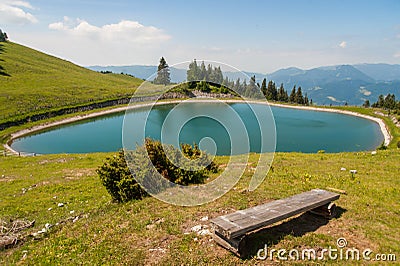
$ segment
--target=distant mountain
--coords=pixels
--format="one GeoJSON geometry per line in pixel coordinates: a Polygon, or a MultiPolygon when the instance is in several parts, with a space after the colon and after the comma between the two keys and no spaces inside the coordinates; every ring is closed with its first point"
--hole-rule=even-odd
{"type": "MultiPolygon", "coordinates": [[[[328,104],[338,105],[346,103],[353,105],[361,105],[367,98],[371,102],[375,102],[380,94],[394,93],[396,97],[400,97],[400,81],[392,81],[388,80],[382,81],[378,81],[373,78],[354,66],[348,65],[340,65],[336,66],[329,66],[316,68],[308,70],[303,70],[295,68],[282,69],[267,75],[268,79],[273,80],[278,85],[282,83],[287,90],[291,90],[294,85],[301,86],[303,90],[315,103],[322,105],[330,105],[328,104]]],[[[377,73],[384,73],[383,68],[388,69],[392,69],[394,74],[397,65],[371,65],[363,64],[363,68],[376,69],[377,73]]]]}
{"type": "MultiPolygon", "coordinates": [[[[347,102],[349,105],[361,105],[367,98],[371,103],[375,102],[380,94],[386,95],[393,92],[398,100],[400,97],[400,65],[376,64],[360,64],[356,65],[348,65],[326,66],[305,70],[294,67],[279,70],[269,74],[242,71],[249,77],[255,75],[257,82],[261,82],[265,77],[269,80],[273,80],[279,86],[282,82],[289,93],[294,86],[301,86],[303,91],[312,99],[314,103],[322,105],[341,105],[347,102]]],[[[95,66],[87,67],[96,71],[111,71],[115,73],[126,73],[142,79],[147,79],[157,71],[157,66],[145,66],[136,65],[132,66],[109,66],[105,67],[95,66]]],[[[171,80],[178,83],[186,80],[186,70],[171,67],[171,80]]],[[[243,74],[239,72],[224,72],[225,76],[232,80],[239,78],[243,79],[243,74]]]]}
{"type": "Polygon", "coordinates": [[[400,80],[400,66],[399,64],[395,65],[383,64],[358,64],[353,66],[372,78],[378,81],[387,81],[400,80]]]}
{"type": "MultiPolygon", "coordinates": [[[[266,74],[262,74],[262,73],[256,73],[256,72],[247,72],[247,71],[243,71],[243,73],[240,72],[231,72],[230,70],[229,72],[225,72],[223,73],[224,76],[227,76],[230,80],[233,80],[236,81],[237,79],[240,78],[242,82],[244,78],[243,77],[244,77],[243,73],[249,77],[255,76],[256,77],[256,81],[261,83],[262,80],[265,78],[266,78],[266,74]]],[[[246,78],[247,81],[249,80],[249,78],[246,78]]]]}
{"type": "Polygon", "coordinates": [[[291,85],[297,84],[303,87],[311,87],[334,82],[349,81],[356,81],[375,82],[372,78],[366,75],[352,66],[348,65],[343,65],[339,66],[325,67],[316,68],[309,70],[303,70],[296,68],[290,68],[282,70],[279,70],[268,75],[268,79],[273,80],[277,83],[281,83],[291,85]]]}

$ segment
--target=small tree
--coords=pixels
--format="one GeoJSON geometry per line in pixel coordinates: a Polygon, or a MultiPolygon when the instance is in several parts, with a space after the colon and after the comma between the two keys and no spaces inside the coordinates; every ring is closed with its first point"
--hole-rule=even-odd
{"type": "Polygon", "coordinates": [[[289,98],[289,102],[291,103],[295,103],[296,101],[296,87],[295,85],[291,92],[289,98]]]}
{"type": "Polygon", "coordinates": [[[363,107],[368,108],[370,107],[370,101],[369,100],[365,100],[364,105],[363,103],[363,107]]]}
{"type": "Polygon", "coordinates": [[[295,102],[299,104],[304,104],[304,98],[302,94],[302,90],[301,87],[298,87],[295,97],[295,102]]]}
{"type": "MultiPolygon", "coordinates": [[[[189,69],[187,71],[187,81],[195,81],[199,80],[199,74],[200,70],[197,64],[196,59],[194,59],[189,65],[189,69]]],[[[209,73],[208,76],[211,76],[211,73],[209,73]]]]}
{"type": "Polygon", "coordinates": [[[161,84],[166,85],[170,84],[170,72],[169,67],[164,57],[161,57],[160,62],[158,66],[157,72],[157,76],[154,80],[154,83],[157,84],[161,84]]]}
{"type": "Polygon", "coordinates": [[[267,88],[266,79],[265,77],[262,81],[261,90],[265,97],[267,94],[267,88]]]}

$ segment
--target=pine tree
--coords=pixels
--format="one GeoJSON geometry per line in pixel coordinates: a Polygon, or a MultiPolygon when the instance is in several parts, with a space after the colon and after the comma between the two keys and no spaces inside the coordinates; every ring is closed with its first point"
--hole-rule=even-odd
{"type": "Polygon", "coordinates": [[[277,92],[275,83],[272,80],[268,82],[268,85],[266,91],[266,96],[267,100],[272,100],[276,101],[277,99],[277,92]]]}
{"type": "Polygon", "coordinates": [[[206,80],[206,81],[208,80],[206,67],[205,66],[204,61],[202,61],[200,68],[199,76],[198,79],[201,80],[206,80]]]}
{"type": "Polygon", "coordinates": [[[211,65],[212,64],[208,64],[207,69],[207,81],[211,81],[210,79],[213,74],[213,69],[211,65]]]}
{"type": "Polygon", "coordinates": [[[389,94],[385,97],[384,101],[384,105],[382,106],[386,109],[390,110],[395,109],[396,105],[395,95],[393,94],[389,94]]]}
{"type": "Polygon", "coordinates": [[[375,105],[375,106],[372,107],[383,108],[384,106],[384,101],[385,103],[384,97],[383,95],[379,95],[378,100],[375,105]]]}
{"type": "Polygon", "coordinates": [[[289,102],[291,103],[295,103],[296,101],[296,84],[293,88],[289,97],[289,102]]]}
{"type": "Polygon", "coordinates": [[[196,59],[194,59],[189,65],[189,69],[187,71],[187,81],[195,81],[199,80],[198,78],[199,68],[197,64],[196,59]]]}
{"type": "Polygon", "coordinates": [[[298,87],[297,92],[295,98],[295,102],[299,104],[304,104],[304,99],[302,93],[301,87],[298,87]]]}
{"type": "Polygon", "coordinates": [[[363,107],[368,108],[370,107],[370,102],[367,98],[367,101],[366,99],[363,105],[363,107]]]}
{"type": "Polygon", "coordinates": [[[278,91],[277,100],[283,102],[288,102],[289,100],[289,98],[287,92],[284,88],[283,84],[282,82],[278,91]]]}
{"type": "Polygon", "coordinates": [[[160,62],[158,66],[158,69],[157,76],[154,80],[154,84],[161,84],[165,85],[170,84],[170,76],[169,67],[164,57],[161,57],[160,62]]]}
{"type": "Polygon", "coordinates": [[[230,84],[228,77],[226,76],[222,84],[223,86],[228,87],[229,87],[229,82],[230,84]]]}
{"type": "Polygon", "coordinates": [[[309,99],[306,92],[304,99],[304,105],[309,106],[309,99]]]}
{"type": "Polygon", "coordinates": [[[238,78],[234,84],[233,89],[235,92],[239,93],[240,88],[241,84],[240,78],[238,78]]]}
{"type": "Polygon", "coordinates": [[[215,71],[215,80],[214,82],[218,84],[222,84],[223,80],[223,75],[220,67],[219,65],[216,69],[215,67],[214,73],[215,71]]]}
{"type": "Polygon", "coordinates": [[[266,79],[265,77],[262,82],[261,89],[262,92],[265,97],[267,92],[266,89],[267,91],[266,79]]]}

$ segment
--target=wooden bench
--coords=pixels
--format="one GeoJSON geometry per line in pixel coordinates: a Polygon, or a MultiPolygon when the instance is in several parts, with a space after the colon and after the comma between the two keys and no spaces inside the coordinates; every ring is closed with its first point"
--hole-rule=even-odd
{"type": "Polygon", "coordinates": [[[327,218],[331,218],[336,215],[335,206],[332,202],[338,199],[340,195],[335,193],[320,189],[313,189],[313,190],[292,196],[292,197],[274,201],[268,203],[243,210],[240,210],[230,214],[217,217],[210,221],[213,231],[213,237],[216,242],[225,248],[240,256],[242,248],[241,241],[246,234],[261,228],[275,223],[296,215],[309,211],[327,218]]]}

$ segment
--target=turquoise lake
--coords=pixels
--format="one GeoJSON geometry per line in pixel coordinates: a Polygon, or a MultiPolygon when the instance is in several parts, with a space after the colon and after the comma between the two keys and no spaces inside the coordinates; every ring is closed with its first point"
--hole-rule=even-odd
{"type": "MultiPolygon", "coordinates": [[[[276,107],[271,107],[276,127],[276,152],[299,152],[312,153],[322,150],[332,153],[350,151],[373,150],[382,143],[384,138],[379,126],[375,122],[361,118],[342,114],[276,107]]],[[[68,124],[17,139],[10,146],[17,151],[41,154],[106,152],[116,151],[122,148],[122,131],[125,112],[103,116],[68,124]]],[[[229,139],[231,134],[238,134],[239,130],[235,130],[236,123],[231,123],[230,133],[222,123],[207,117],[196,117],[184,124],[176,137],[180,143],[197,143],[206,136],[215,141],[217,147],[216,155],[229,155],[233,144],[236,148],[234,154],[246,153],[249,149],[245,141],[237,141],[230,143],[229,139]]],[[[261,140],[269,139],[268,134],[261,134],[257,120],[248,105],[241,103],[228,104],[241,117],[247,131],[250,144],[250,152],[270,151],[271,145],[263,150],[260,146],[261,140]]],[[[149,116],[145,128],[145,136],[157,139],[161,138],[161,128],[168,114],[175,105],[168,104],[154,107],[149,116]]],[[[177,110],[174,115],[179,116],[197,109],[205,108],[210,112],[226,115],[227,122],[231,113],[226,111],[227,106],[210,103],[193,103],[177,110]]],[[[130,119],[132,126],[129,141],[132,146],[143,143],[143,137],[137,132],[143,132],[143,128],[135,128],[135,121],[142,121],[146,119],[145,111],[139,108],[129,113],[126,119],[130,119]]],[[[254,110],[268,107],[260,104],[250,104],[254,110]]],[[[236,136],[236,140],[243,136],[236,136]]],[[[271,132],[275,130],[271,127],[271,132]]]]}

